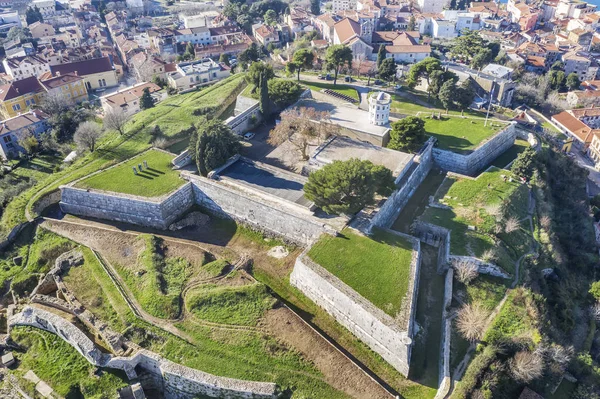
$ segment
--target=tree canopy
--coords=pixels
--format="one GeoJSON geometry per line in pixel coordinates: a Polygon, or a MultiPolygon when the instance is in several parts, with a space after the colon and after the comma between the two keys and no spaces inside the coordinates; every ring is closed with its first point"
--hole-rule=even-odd
{"type": "Polygon", "coordinates": [[[300,80],[300,72],[303,70],[311,69],[314,61],[314,55],[311,49],[307,48],[303,48],[296,51],[293,56],[292,61],[285,65],[290,73],[297,73],[297,80],[300,80]]]}
{"type": "Polygon", "coordinates": [[[190,152],[197,165],[199,171],[204,177],[211,171],[221,166],[232,156],[238,153],[241,147],[238,137],[232,133],[231,129],[221,121],[217,119],[203,122],[192,136],[190,142],[190,152]]]}
{"type": "Polygon", "coordinates": [[[360,211],[363,207],[374,203],[375,193],[386,196],[391,194],[395,187],[392,172],[385,167],[375,165],[369,161],[353,158],[347,161],[335,161],[310,174],[307,182],[304,187],[305,197],[329,214],[345,214],[350,215],[360,211]]]}
{"type": "Polygon", "coordinates": [[[321,14],[320,5],[320,0],[310,0],[310,5],[311,13],[317,16],[321,14]]]}
{"type": "Polygon", "coordinates": [[[250,67],[246,76],[247,82],[255,87],[255,89],[259,87],[260,83],[261,76],[265,75],[264,76],[267,81],[275,77],[275,74],[272,66],[261,62],[253,62],[250,67]]]}
{"type": "Polygon", "coordinates": [[[41,12],[37,6],[27,8],[26,13],[26,19],[27,25],[30,25],[36,22],[43,22],[43,16],[41,12]]]}
{"type": "Polygon", "coordinates": [[[386,54],[387,52],[384,44],[381,44],[378,51],[377,60],[377,66],[378,68],[382,65],[381,64],[386,57],[386,54]]]}
{"type": "Polygon", "coordinates": [[[273,79],[268,82],[268,93],[271,100],[277,107],[282,108],[292,104],[297,100],[302,92],[302,89],[299,84],[293,81],[280,79],[273,79]]]}
{"type": "Polygon", "coordinates": [[[427,57],[421,61],[412,65],[409,71],[407,79],[407,83],[409,87],[413,87],[419,84],[421,78],[425,78],[429,86],[430,83],[430,78],[431,74],[435,71],[442,70],[441,62],[437,59],[432,57],[427,57]]]}
{"type": "Polygon", "coordinates": [[[566,85],[569,90],[574,90],[578,88],[580,84],[580,80],[577,74],[573,72],[568,75],[566,79],[566,85]]]}
{"type": "Polygon", "coordinates": [[[388,148],[400,151],[411,152],[417,151],[424,142],[426,138],[425,123],[423,120],[415,116],[409,116],[393,123],[392,124],[392,129],[390,133],[390,140],[387,146],[388,148]]]}
{"type": "Polygon", "coordinates": [[[389,81],[394,80],[396,76],[396,71],[397,67],[395,62],[393,58],[387,58],[382,61],[379,67],[378,71],[379,73],[379,77],[384,80],[389,81]]]}
{"type": "Polygon", "coordinates": [[[148,87],[144,88],[143,93],[140,99],[140,109],[144,110],[147,109],[154,107],[154,100],[151,95],[148,87]]]}
{"type": "Polygon", "coordinates": [[[511,171],[513,171],[517,176],[525,178],[529,180],[532,176],[535,166],[536,155],[536,151],[531,147],[527,147],[524,151],[519,154],[511,166],[511,171]]]}
{"type": "Polygon", "coordinates": [[[334,70],[334,87],[337,81],[338,74],[343,67],[351,68],[353,58],[352,51],[350,48],[340,44],[341,45],[333,45],[328,48],[326,54],[325,60],[327,69],[334,70]]]}

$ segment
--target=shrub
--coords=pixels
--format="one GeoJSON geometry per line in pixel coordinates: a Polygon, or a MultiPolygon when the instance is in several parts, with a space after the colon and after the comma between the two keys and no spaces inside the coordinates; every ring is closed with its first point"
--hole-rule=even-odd
{"type": "Polygon", "coordinates": [[[488,313],[478,302],[474,304],[468,304],[463,306],[458,313],[457,322],[457,327],[459,331],[467,340],[474,341],[481,339],[485,330],[488,313]]]}
{"type": "Polygon", "coordinates": [[[542,376],[544,365],[543,357],[538,352],[522,351],[518,351],[509,363],[511,373],[516,380],[527,383],[542,376]]]}
{"type": "Polygon", "coordinates": [[[595,281],[597,282],[592,283],[589,292],[597,301],[600,301],[600,281],[595,281]]]}
{"type": "Polygon", "coordinates": [[[468,284],[478,276],[478,266],[472,262],[466,261],[459,261],[454,267],[456,274],[457,280],[464,284],[468,284]]]}

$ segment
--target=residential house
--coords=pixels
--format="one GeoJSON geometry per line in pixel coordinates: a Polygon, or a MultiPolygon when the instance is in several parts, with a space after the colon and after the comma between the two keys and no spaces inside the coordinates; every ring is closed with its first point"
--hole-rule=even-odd
{"type": "MultiPolygon", "coordinates": [[[[591,143],[587,150],[588,156],[593,160],[595,169],[600,171],[600,132],[594,132],[591,143]]],[[[600,225],[595,224],[595,228],[597,240],[600,233],[600,225]]]]}
{"type": "Polygon", "coordinates": [[[2,12],[0,15],[0,32],[7,33],[11,28],[16,27],[20,28],[22,25],[18,12],[2,12]]]}
{"type": "Polygon", "coordinates": [[[357,8],[357,0],[333,0],[332,3],[332,11],[335,13],[346,10],[356,10],[357,8]]]}
{"type": "Polygon", "coordinates": [[[75,73],[67,73],[62,76],[59,72],[58,75],[54,77],[48,77],[40,81],[48,94],[52,94],[63,97],[72,102],[77,103],[88,99],[88,93],[83,78],[75,73]]]}
{"type": "Polygon", "coordinates": [[[324,40],[330,43],[333,43],[334,33],[334,25],[342,19],[340,16],[333,14],[325,13],[313,19],[313,23],[316,28],[321,34],[324,40]]]}
{"type": "Polygon", "coordinates": [[[34,76],[35,77],[42,75],[50,70],[50,66],[46,60],[39,56],[35,55],[28,55],[30,56],[8,58],[3,60],[2,62],[5,71],[9,76],[15,80],[23,79],[34,76]]]}
{"type": "Polygon", "coordinates": [[[218,26],[218,21],[220,13],[216,11],[204,11],[190,15],[181,15],[180,17],[186,29],[191,29],[203,27],[209,28],[218,26]]]}
{"type": "Polygon", "coordinates": [[[49,68],[52,76],[64,75],[70,73],[75,73],[83,78],[88,92],[92,90],[103,89],[110,87],[114,87],[118,85],[117,75],[109,57],[103,57],[101,58],[81,61],[52,66],[49,68]]]}
{"type": "Polygon", "coordinates": [[[0,86],[0,116],[4,119],[11,118],[29,110],[31,106],[39,103],[45,90],[35,75],[21,80],[18,80],[8,84],[0,86]]]}
{"type": "Polygon", "coordinates": [[[585,151],[589,148],[595,134],[600,133],[600,108],[585,108],[568,110],[552,116],[552,120],[556,125],[560,127],[563,132],[574,139],[573,143],[576,148],[585,151]]]}
{"type": "Polygon", "coordinates": [[[562,56],[562,60],[565,66],[564,70],[566,75],[573,73],[577,74],[580,81],[591,80],[595,80],[598,72],[598,65],[586,55],[576,51],[572,51],[562,56]]]}
{"type": "Polygon", "coordinates": [[[46,37],[50,37],[55,35],[55,31],[54,27],[50,24],[38,21],[31,24],[27,27],[30,31],[33,38],[38,39],[46,37]]]}
{"type": "Polygon", "coordinates": [[[270,43],[276,46],[280,46],[280,39],[279,34],[275,28],[271,26],[263,24],[256,24],[252,26],[252,32],[254,37],[261,45],[267,47],[270,43]]]}
{"type": "Polygon", "coordinates": [[[155,103],[162,101],[166,96],[166,92],[161,90],[160,86],[153,83],[143,82],[118,91],[112,94],[104,96],[100,98],[102,106],[105,112],[109,112],[111,110],[122,110],[128,114],[132,114],[140,111],[140,107],[139,103],[145,89],[147,88],[154,99],[155,103]]]}
{"type": "Polygon", "coordinates": [[[417,32],[401,32],[392,40],[391,44],[386,45],[386,58],[393,58],[398,63],[410,64],[418,62],[431,55],[431,49],[430,45],[423,45],[419,44],[420,38],[420,34],[417,32]]]}
{"type": "Polygon", "coordinates": [[[580,89],[582,90],[576,90],[568,92],[566,99],[571,107],[586,106],[596,106],[600,105],[600,80],[593,80],[591,81],[585,81],[581,84],[580,89]]]}
{"type": "Polygon", "coordinates": [[[493,67],[490,69],[492,74],[485,73],[481,71],[471,69],[461,64],[451,63],[447,65],[448,70],[454,72],[459,78],[460,82],[469,79],[479,98],[483,101],[488,101],[492,95],[492,102],[504,107],[508,107],[511,105],[513,96],[517,85],[508,77],[499,77],[509,72],[493,67]]]}
{"type": "Polygon", "coordinates": [[[238,36],[234,36],[233,38],[229,38],[224,42],[220,42],[208,45],[195,45],[195,59],[214,58],[219,58],[221,54],[236,55],[246,50],[252,43],[252,39],[247,35],[242,33],[238,36]]]}
{"type": "Polygon", "coordinates": [[[33,0],[33,1],[30,6],[33,7],[37,7],[44,18],[49,17],[55,14],[56,12],[56,4],[55,0],[33,0]]]}
{"type": "Polygon", "coordinates": [[[167,79],[169,86],[180,91],[187,90],[196,87],[211,84],[225,78],[230,75],[230,68],[223,64],[215,62],[211,59],[204,59],[195,61],[177,64],[175,71],[167,74],[167,79]]]}
{"type": "Polygon", "coordinates": [[[151,81],[154,77],[158,77],[162,79],[166,79],[167,67],[168,63],[157,56],[141,52],[134,55],[131,59],[131,64],[136,74],[138,81],[151,81]]]}
{"type": "Polygon", "coordinates": [[[449,6],[450,1],[446,0],[417,0],[417,6],[419,10],[423,13],[439,13],[449,6]]]}
{"type": "Polygon", "coordinates": [[[20,153],[26,153],[25,149],[19,144],[20,140],[31,133],[39,139],[40,135],[50,129],[50,125],[47,123],[48,115],[37,109],[0,121],[0,157],[7,159],[15,158],[20,153]]]}
{"type": "Polygon", "coordinates": [[[208,27],[198,27],[192,28],[180,29],[176,31],[175,38],[176,43],[191,43],[194,45],[199,44],[203,44],[203,45],[211,43],[211,35],[210,31],[208,27]]]}

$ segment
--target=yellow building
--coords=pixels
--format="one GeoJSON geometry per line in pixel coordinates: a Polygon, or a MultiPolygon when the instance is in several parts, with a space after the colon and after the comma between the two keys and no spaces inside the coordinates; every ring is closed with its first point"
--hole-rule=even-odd
{"type": "Polygon", "coordinates": [[[27,112],[35,105],[40,103],[45,95],[50,93],[64,96],[66,102],[80,102],[88,98],[84,79],[74,74],[68,74],[55,77],[46,74],[39,78],[31,77],[0,86],[0,113],[1,119],[6,119],[14,117],[27,112]]]}
{"type": "Polygon", "coordinates": [[[0,114],[3,120],[17,116],[22,113],[29,111],[32,106],[39,103],[46,91],[37,78],[32,76],[9,84],[0,86],[0,114]]]}
{"type": "Polygon", "coordinates": [[[101,57],[103,58],[92,59],[51,66],[51,72],[53,76],[63,76],[67,74],[74,74],[84,79],[85,86],[88,92],[94,90],[103,89],[109,87],[114,87],[118,85],[117,74],[109,57],[101,57]]]}
{"type": "Polygon", "coordinates": [[[62,96],[68,100],[76,103],[88,99],[87,91],[83,78],[73,73],[69,73],[67,74],[45,79],[45,75],[41,77],[42,81],[41,82],[45,89],[48,93],[62,96]]]}

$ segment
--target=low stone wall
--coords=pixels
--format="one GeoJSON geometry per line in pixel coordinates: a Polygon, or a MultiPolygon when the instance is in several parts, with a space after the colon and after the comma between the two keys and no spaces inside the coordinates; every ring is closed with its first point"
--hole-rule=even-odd
{"type": "Polygon", "coordinates": [[[487,141],[480,145],[469,154],[461,154],[450,151],[437,148],[433,148],[433,157],[436,163],[443,169],[449,171],[472,176],[484,168],[498,156],[502,154],[512,146],[517,136],[517,130],[514,122],[508,126],[487,141]]]}
{"type": "Polygon", "coordinates": [[[450,361],[451,341],[451,336],[452,322],[451,315],[449,311],[451,304],[453,292],[453,269],[450,268],[445,276],[444,299],[442,318],[442,341],[440,357],[439,386],[435,399],[441,399],[446,397],[451,387],[450,361]]]}
{"type": "Polygon", "coordinates": [[[411,238],[414,246],[413,259],[411,263],[411,279],[408,292],[403,304],[403,310],[399,313],[405,313],[405,317],[393,318],[382,311],[357,293],[353,289],[322,267],[314,262],[306,255],[306,251],[296,259],[295,265],[290,278],[290,283],[299,289],[340,323],[400,372],[407,377],[409,370],[412,342],[413,328],[420,263],[420,246],[418,240],[411,238]]]}
{"type": "Polygon", "coordinates": [[[7,236],[1,241],[0,242],[0,251],[4,251],[9,245],[11,245],[16,238],[22,230],[30,224],[30,222],[25,222],[19,224],[12,228],[10,232],[8,232],[7,236]]]}
{"type": "Polygon", "coordinates": [[[503,270],[497,265],[487,262],[486,262],[481,259],[471,256],[466,256],[450,255],[448,261],[454,266],[460,262],[464,262],[476,265],[478,269],[478,274],[484,274],[496,277],[508,279],[511,278],[510,275],[503,270]]]}
{"type": "Polygon", "coordinates": [[[195,202],[215,215],[233,219],[252,228],[282,237],[287,240],[302,245],[307,245],[313,242],[324,233],[329,234],[336,234],[336,231],[322,220],[316,217],[307,209],[299,209],[295,211],[292,206],[281,201],[277,203],[275,198],[258,197],[249,191],[243,192],[221,182],[190,174],[184,174],[183,177],[189,180],[192,184],[195,202]]]}
{"type": "Polygon", "coordinates": [[[60,202],[61,196],[61,191],[57,189],[57,190],[51,192],[43,196],[36,201],[33,206],[33,213],[37,216],[41,215],[43,211],[47,208],[52,205],[60,202]]]}
{"type": "Polygon", "coordinates": [[[150,227],[165,229],[182,214],[193,205],[194,198],[191,185],[187,184],[170,194],[162,197],[151,198],[88,190],[76,188],[71,185],[67,186],[61,186],[61,196],[60,207],[63,212],[88,217],[118,221],[150,227]]]}
{"type": "Polygon", "coordinates": [[[449,266],[450,256],[450,247],[451,231],[443,227],[417,220],[412,227],[414,234],[422,239],[426,242],[428,242],[428,240],[424,238],[428,235],[433,237],[439,248],[438,257],[437,273],[442,274],[446,272],[449,266]]]}
{"type": "Polygon", "coordinates": [[[94,366],[118,369],[124,370],[130,378],[135,378],[135,367],[140,366],[154,376],[161,383],[166,399],[190,399],[203,395],[213,397],[232,399],[237,398],[276,398],[278,394],[276,385],[272,383],[246,381],[216,376],[174,363],[152,352],[143,349],[138,351],[132,357],[114,357],[108,354],[101,353],[84,333],[72,324],[59,316],[41,309],[26,306],[22,312],[10,316],[8,323],[10,327],[19,326],[29,326],[39,328],[57,335],[72,346],[94,366]]]}
{"type": "Polygon", "coordinates": [[[402,180],[398,183],[400,188],[392,193],[383,204],[382,206],[375,210],[371,220],[371,226],[375,226],[385,228],[389,228],[395,221],[405,205],[426,177],[432,168],[433,162],[432,150],[435,140],[431,139],[426,143],[423,149],[413,162],[417,163],[417,167],[408,176],[404,176],[402,180]]]}

